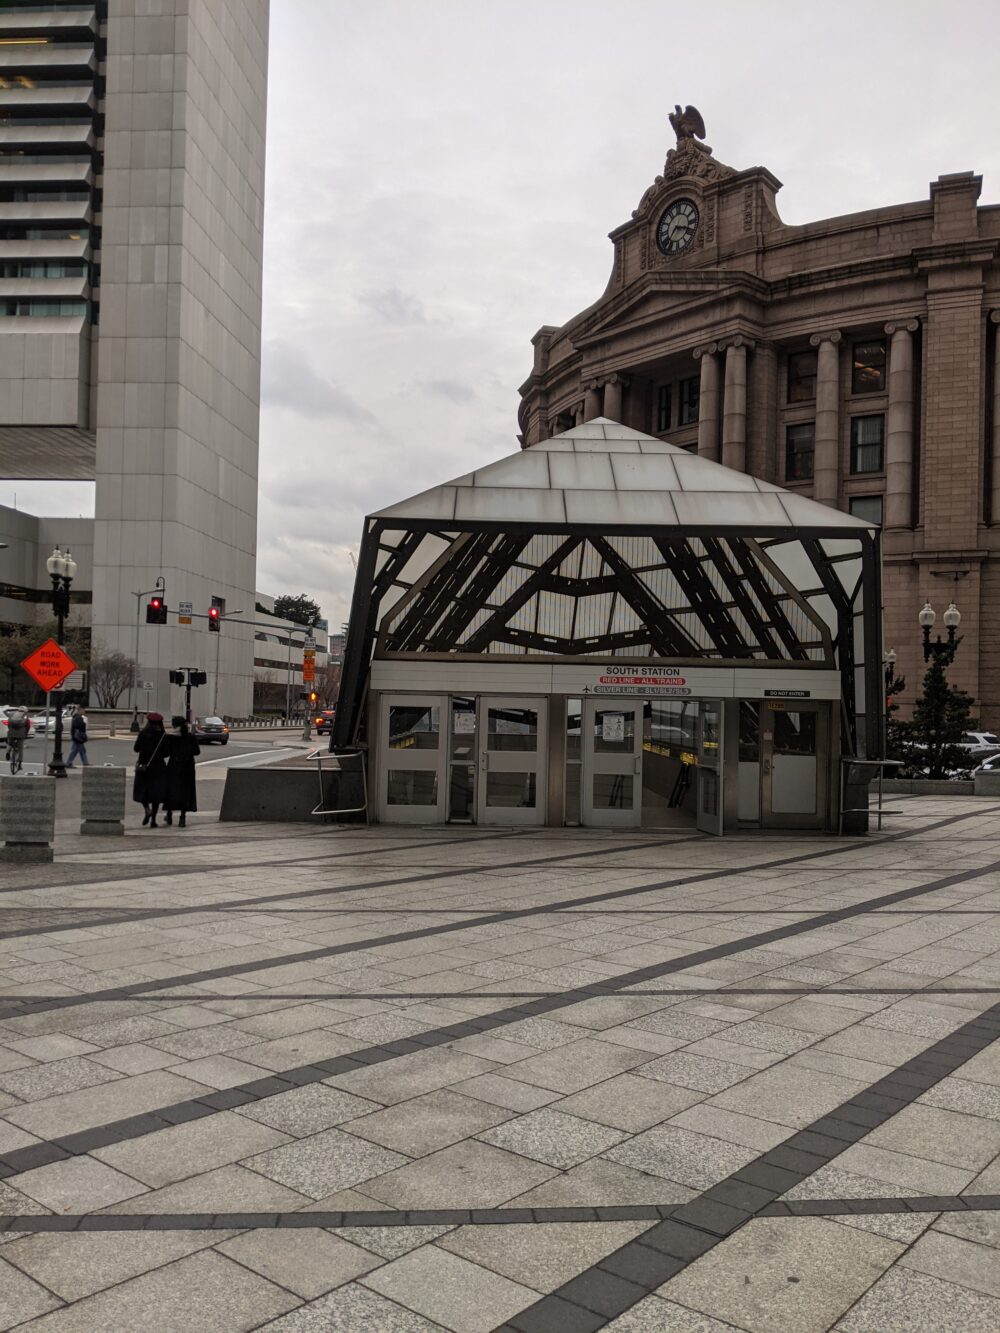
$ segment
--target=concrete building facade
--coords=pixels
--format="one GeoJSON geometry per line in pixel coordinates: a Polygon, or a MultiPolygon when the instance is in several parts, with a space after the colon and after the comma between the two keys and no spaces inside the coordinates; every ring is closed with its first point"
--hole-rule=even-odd
{"type": "MultiPolygon", "coordinates": [[[[253,614],[255,580],[263,192],[268,0],[108,0],[40,6],[13,2],[0,15],[0,476],[95,480],[92,629],[95,642],[133,655],[139,598],[162,577],[168,606],[253,614]]],[[[221,646],[206,640],[204,619],[184,627],[172,615],[168,625],[140,639],[140,675],[166,698],[168,670],[221,651],[219,708],[236,716],[251,711],[253,672],[253,626],[233,627],[221,646]]]]}
{"type": "Polygon", "coordinates": [[[950,678],[973,695],[985,725],[1000,725],[1000,409],[1000,206],[980,206],[982,179],[970,171],[945,175],[931,183],[928,199],[793,227],[782,222],[775,200],[781,183],[764,167],[736,170],[714,158],[695,108],[671,116],[678,142],[629,220],[611,233],[613,264],[608,286],[599,300],[561,327],[545,326],[534,335],[534,370],[521,388],[519,423],[525,448],[601,415],[882,526],[885,644],[897,651],[897,672],[908,680],[900,705],[911,705],[923,673],[917,613],[928,599],[940,615],[953,598],[960,608],[962,641],[950,678]]]}

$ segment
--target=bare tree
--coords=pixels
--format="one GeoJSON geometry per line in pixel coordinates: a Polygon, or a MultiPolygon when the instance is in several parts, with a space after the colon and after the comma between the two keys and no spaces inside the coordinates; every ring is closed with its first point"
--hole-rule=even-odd
{"type": "Polygon", "coordinates": [[[99,644],[95,644],[91,653],[90,670],[90,684],[96,696],[99,707],[110,708],[116,707],[123,692],[131,685],[136,665],[134,659],[119,651],[108,650],[99,644]]]}
{"type": "Polygon", "coordinates": [[[315,688],[322,703],[328,707],[336,705],[339,697],[342,669],[341,662],[335,662],[319,668],[316,674],[315,688]]]}

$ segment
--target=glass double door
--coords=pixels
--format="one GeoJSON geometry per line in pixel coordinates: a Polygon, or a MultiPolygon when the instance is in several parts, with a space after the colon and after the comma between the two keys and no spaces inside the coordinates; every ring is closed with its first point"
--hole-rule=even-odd
{"type": "Polygon", "coordinates": [[[387,822],[458,822],[508,825],[543,824],[546,788],[547,708],[545,700],[505,696],[389,696],[383,696],[381,707],[381,772],[379,814],[387,822]]]}

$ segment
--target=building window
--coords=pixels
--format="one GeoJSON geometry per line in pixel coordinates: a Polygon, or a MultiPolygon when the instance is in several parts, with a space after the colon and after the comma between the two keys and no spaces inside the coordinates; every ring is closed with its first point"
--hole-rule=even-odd
{"type": "Polygon", "coordinates": [[[851,474],[857,474],[883,471],[884,421],[884,414],[864,416],[851,417],[851,474]]]}
{"type": "Polygon", "coordinates": [[[691,377],[680,382],[680,407],[678,424],[682,426],[697,423],[699,415],[700,382],[698,377],[691,377]]]}
{"type": "Polygon", "coordinates": [[[812,479],[814,474],[814,422],[807,422],[786,427],[786,451],[785,474],[786,481],[804,481],[812,479]]]}
{"type": "Polygon", "coordinates": [[[852,351],[852,394],[859,394],[884,391],[886,371],[886,339],[875,339],[869,341],[854,343],[852,351]]]}
{"type": "Polygon", "coordinates": [[[881,526],[883,519],[883,497],[880,495],[852,496],[849,501],[849,514],[865,521],[881,526]]]}
{"type": "Polygon", "coordinates": [[[788,358],[788,384],[787,399],[788,403],[812,401],[816,398],[817,354],[811,351],[790,354],[788,358]]]}
{"type": "Polygon", "coordinates": [[[657,424],[656,428],[657,432],[666,432],[670,430],[672,425],[672,385],[663,385],[658,387],[657,396],[657,412],[656,416],[657,424]]]}

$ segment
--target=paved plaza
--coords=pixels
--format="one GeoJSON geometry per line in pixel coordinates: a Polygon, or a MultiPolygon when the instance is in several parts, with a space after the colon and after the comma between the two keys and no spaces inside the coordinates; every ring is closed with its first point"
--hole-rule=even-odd
{"type": "Polygon", "coordinates": [[[713,838],[687,833],[220,825],[209,814],[187,829],[83,840],[63,821],[54,865],[4,871],[0,897],[0,1328],[46,1333],[235,1333],[491,1333],[635,1333],[979,1332],[1000,1327],[1000,802],[985,799],[895,798],[885,831],[860,839],[784,835],[713,838]]]}

